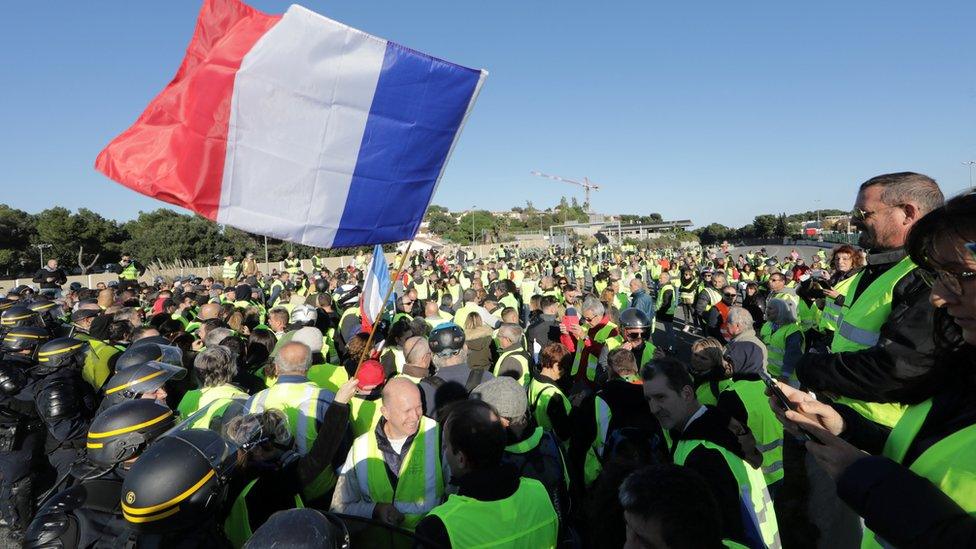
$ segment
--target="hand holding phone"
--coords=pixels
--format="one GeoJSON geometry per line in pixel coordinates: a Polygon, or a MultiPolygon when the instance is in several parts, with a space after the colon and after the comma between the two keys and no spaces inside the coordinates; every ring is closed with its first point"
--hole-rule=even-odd
{"type": "Polygon", "coordinates": [[[764,372],[760,375],[767,387],[767,392],[770,396],[770,405],[777,416],[787,430],[802,440],[807,441],[820,442],[804,425],[816,427],[827,431],[836,436],[843,432],[844,422],[842,418],[834,408],[818,401],[810,394],[793,388],[783,383],[777,382],[764,372]]]}

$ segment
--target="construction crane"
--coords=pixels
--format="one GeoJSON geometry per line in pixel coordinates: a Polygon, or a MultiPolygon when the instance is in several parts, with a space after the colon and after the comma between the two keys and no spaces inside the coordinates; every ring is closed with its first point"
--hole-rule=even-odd
{"type": "Polygon", "coordinates": [[[582,182],[575,180],[547,174],[537,171],[530,171],[532,175],[576,185],[584,188],[585,196],[584,208],[586,213],[591,213],[590,206],[590,194],[591,190],[599,190],[600,186],[591,182],[587,177],[584,177],[582,182]]]}

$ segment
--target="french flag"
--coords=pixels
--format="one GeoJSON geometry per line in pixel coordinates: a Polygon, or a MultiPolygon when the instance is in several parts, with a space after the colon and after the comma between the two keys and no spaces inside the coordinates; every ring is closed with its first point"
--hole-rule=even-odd
{"type": "Polygon", "coordinates": [[[367,332],[371,331],[373,322],[385,307],[384,298],[388,293],[391,283],[391,279],[386,258],[380,245],[375,245],[371,262],[365,274],[360,302],[361,324],[363,331],[367,332]]]}
{"type": "Polygon", "coordinates": [[[265,14],[235,0],[206,0],[182,65],[171,83],[152,101],[137,121],[109,144],[98,156],[95,167],[108,177],[140,193],[192,210],[214,221],[262,235],[318,247],[341,247],[412,240],[447,165],[447,161],[488,73],[466,68],[370,35],[293,4],[283,16],[265,14]]]}

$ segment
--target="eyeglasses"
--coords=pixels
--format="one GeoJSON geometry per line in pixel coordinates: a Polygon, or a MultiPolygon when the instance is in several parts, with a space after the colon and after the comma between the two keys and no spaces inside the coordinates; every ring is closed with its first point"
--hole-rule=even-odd
{"type": "Polygon", "coordinates": [[[733,293],[724,293],[723,296],[726,297],[734,298],[737,297],[737,294],[733,293]]]}
{"type": "Polygon", "coordinates": [[[976,271],[951,272],[940,269],[934,269],[934,273],[924,269],[920,268],[916,270],[922,280],[931,287],[938,281],[955,295],[960,296],[964,295],[963,284],[968,281],[976,280],[976,271]]]}
{"type": "Polygon", "coordinates": [[[850,214],[851,218],[858,221],[863,221],[872,216],[882,211],[889,209],[896,208],[903,205],[899,204],[898,205],[894,205],[874,211],[868,211],[857,208],[853,208],[850,214]]]}

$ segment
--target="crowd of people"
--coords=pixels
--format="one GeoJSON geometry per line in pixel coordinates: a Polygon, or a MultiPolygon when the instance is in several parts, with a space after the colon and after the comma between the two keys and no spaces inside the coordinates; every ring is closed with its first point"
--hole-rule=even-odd
{"type": "Polygon", "coordinates": [[[362,318],[361,297],[367,257],[330,271],[316,255],[308,272],[292,254],[279,271],[261,272],[252,256],[226,258],[219,277],[188,276],[147,280],[138,261],[127,254],[118,281],[89,288],[67,281],[54,262],[37,272],[34,286],[12,288],[0,302],[0,509],[10,537],[27,547],[669,547],[976,547],[976,194],[945,200],[936,182],[920,173],[895,173],[869,179],[858,188],[852,219],[861,233],[860,246],[825,248],[810,257],[713,247],[662,249],[615,246],[533,249],[499,245],[483,258],[456,249],[393,257],[393,301],[378,319],[362,318]]]}

